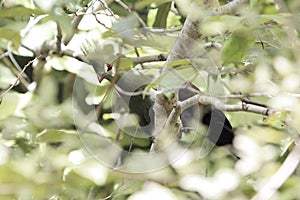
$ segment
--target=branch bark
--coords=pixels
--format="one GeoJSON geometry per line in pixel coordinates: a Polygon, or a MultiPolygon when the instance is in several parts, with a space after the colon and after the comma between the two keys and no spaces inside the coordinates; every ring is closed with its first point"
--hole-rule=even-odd
{"type": "Polygon", "coordinates": [[[213,16],[217,16],[224,15],[234,14],[238,12],[237,11],[241,8],[241,6],[249,2],[249,0],[234,0],[222,6],[217,7],[212,9],[211,13],[209,13],[213,16]]]}
{"type": "Polygon", "coordinates": [[[191,106],[198,103],[206,105],[212,105],[216,108],[220,110],[231,112],[244,111],[268,116],[269,115],[277,113],[275,110],[268,108],[264,106],[256,105],[252,105],[254,104],[244,102],[237,104],[233,104],[229,105],[222,102],[222,101],[215,97],[207,96],[200,94],[198,94],[194,96],[179,103],[182,109],[182,111],[191,106]]]}

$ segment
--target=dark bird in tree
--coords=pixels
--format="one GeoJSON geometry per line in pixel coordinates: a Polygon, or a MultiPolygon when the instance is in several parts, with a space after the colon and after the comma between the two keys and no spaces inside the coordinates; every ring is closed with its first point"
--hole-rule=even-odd
{"type": "MultiPolygon", "coordinates": [[[[208,127],[207,133],[206,135],[209,140],[218,146],[223,146],[228,145],[233,143],[234,135],[232,126],[227,118],[223,112],[215,108],[210,105],[201,105],[200,103],[190,107],[186,109],[182,112],[181,117],[183,127],[190,127],[192,119],[200,119],[201,122],[208,127]]],[[[195,93],[187,89],[180,89],[179,92],[179,98],[181,101],[189,98],[195,95],[195,93]]],[[[193,86],[189,86],[196,90],[198,89],[193,86]]]]}
{"type": "MultiPolygon", "coordinates": [[[[188,123],[194,119],[199,119],[198,123],[202,123],[208,127],[207,138],[212,142],[218,146],[222,146],[232,144],[234,136],[233,128],[223,112],[208,105],[205,106],[200,104],[198,104],[190,107],[183,111],[181,118],[183,127],[189,127],[191,123],[188,123]]],[[[146,134],[151,135],[154,127],[154,115],[153,110],[154,100],[151,96],[147,95],[137,95],[129,96],[124,94],[120,94],[124,100],[128,103],[129,112],[134,114],[137,116],[139,125],[146,134]]],[[[107,79],[111,81],[118,82],[118,86],[125,91],[136,92],[141,91],[151,82],[151,78],[145,76],[145,75],[137,73],[127,74],[124,77],[122,74],[118,74],[118,78],[112,76],[110,72],[113,68],[111,64],[108,63],[104,64],[103,71],[96,66],[100,66],[95,64],[95,60],[90,62],[94,68],[98,75],[99,82],[101,83],[103,79],[107,79]],[[138,82],[144,82],[144,85],[138,82]],[[138,88],[133,88],[138,85],[138,88]]],[[[179,100],[181,101],[186,99],[196,94],[187,89],[181,89],[179,92],[179,100]]]]}

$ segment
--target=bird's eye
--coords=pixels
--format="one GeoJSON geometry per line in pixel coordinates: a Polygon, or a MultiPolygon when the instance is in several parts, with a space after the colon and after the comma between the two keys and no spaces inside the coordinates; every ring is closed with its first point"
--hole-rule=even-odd
{"type": "Polygon", "coordinates": [[[112,70],[113,65],[107,62],[106,61],[104,68],[105,68],[105,72],[107,72],[111,70],[112,70]]]}

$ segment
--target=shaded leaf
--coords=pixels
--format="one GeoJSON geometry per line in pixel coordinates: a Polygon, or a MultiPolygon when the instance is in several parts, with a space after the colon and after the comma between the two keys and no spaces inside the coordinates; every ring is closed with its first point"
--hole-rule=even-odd
{"type": "Polygon", "coordinates": [[[165,3],[159,6],[158,9],[153,26],[154,27],[162,28],[166,28],[167,24],[167,20],[168,16],[171,6],[172,2],[167,2],[169,3],[165,3]]]}

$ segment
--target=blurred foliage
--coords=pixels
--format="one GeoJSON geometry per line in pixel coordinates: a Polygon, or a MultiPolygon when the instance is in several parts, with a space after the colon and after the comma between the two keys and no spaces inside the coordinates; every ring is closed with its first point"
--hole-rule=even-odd
{"type": "MultiPolygon", "coordinates": [[[[300,120],[300,95],[299,20],[300,2],[295,0],[281,1],[265,0],[259,1],[251,0],[248,8],[240,9],[236,15],[210,16],[201,13],[200,32],[204,35],[199,45],[209,42],[220,44],[221,48],[197,49],[203,53],[201,58],[177,60],[169,64],[170,74],[157,77],[164,62],[151,62],[140,65],[133,58],[170,52],[186,18],[183,13],[194,13],[198,8],[196,2],[190,7],[189,1],[151,0],[106,1],[107,5],[100,1],[92,1],[66,0],[31,1],[27,0],[7,0],[0,2],[0,199],[213,199],[250,199],[275,173],[295,146],[294,138],[298,137],[300,120]],[[119,117],[114,111],[116,103],[110,82],[104,80],[100,86],[93,68],[74,57],[57,53],[47,46],[55,45],[59,34],[72,39],[62,47],[88,57],[94,51],[100,65],[110,61],[121,71],[127,71],[133,67],[152,77],[156,77],[155,82],[148,85],[145,91],[162,83],[175,88],[188,80],[205,94],[224,95],[242,94],[252,100],[269,106],[279,112],[268,117],[246,112],[226,113],[238,136],[232,149],[241,159],[236,159],[227,147],[216,147],[205,157],[200,159],[200,152],[205,146],[204,133],[206,128],[199,124],[199,132],[183,133],[179,146],[188,148],[171,149],[167,156],[147,157],[151,139],[142,134],[133,132],[135,126],[134,116],[119,117]],[[127,168],[118,169],[119,162],[127,164],[127,168]],[[131,150],[134,154],[121,152],[121,148],[131,150]],[[81,21],[77,27],[72,26],[77,19],[81,21]],[[37,56],[41,56],[39,60],[31,62],[37,56]],[[123,130],[118,129],[122,124],[123,130]]],[[[272,198],[286,200],[299,198],[299,166],[272,198]]],[[[228,98],[227,103],[238,103],[240,98],[228,98]]],[[[230,1],[222,0],[221,5],[230,1]]]]}

